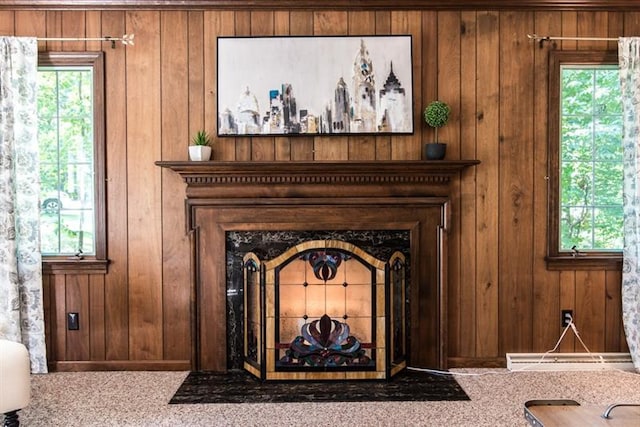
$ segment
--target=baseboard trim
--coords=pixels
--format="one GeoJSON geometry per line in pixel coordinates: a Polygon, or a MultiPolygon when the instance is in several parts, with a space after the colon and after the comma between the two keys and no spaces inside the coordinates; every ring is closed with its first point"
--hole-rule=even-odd
{"type": "Polygon", "coordinates": [[[506,368],[506,360],[501,357],[484,358],[462,357],[449,357],[447,360],[448,368],[506,368]]]}
{"type": "Polygon", "coordinates": [[[105,371],[189,371],[192,369],[190,360],[161,360],[157,361],[151,360],[117,360],[113,361],[55,361],[48,364],[50,371],[59,372],[105,371]]]}

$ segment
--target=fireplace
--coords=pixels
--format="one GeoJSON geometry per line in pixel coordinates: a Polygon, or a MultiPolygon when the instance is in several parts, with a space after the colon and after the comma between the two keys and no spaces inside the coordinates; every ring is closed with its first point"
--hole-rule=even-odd
{"type": "Polygon", "coordinates": [[[410,248],[409,233],[401,230],[372,230],[354,231],[293,232],[281,231],[227,233],[227,342],[230,367],[244,369],[264,380],[345,379],[386,379],[405,369],[408,345],[406,323],[409,309],[406,298],[410,268],[410,248]]]}
{"type": "Polygon", "coordinates": [[[451,203],[448,184],[465,168],[478,161],[386,161],[380,162],[157,162],[158,166],[170,168],[186,181],[187,231],[191,233],[193,270],[193,369],[223,371],[244,367],[262,379],[387,378],[408,366],[444,369],[446,365],[446,323],[447,235],[450,227],[451,203]],[[238,250],[239,258],[231,253],[241,246],[232,242],[250,242],[253,237],[271,243],[265,246],[248,244],[238,250]],[[321,296],[325,294],[342,295],[342,306],[321,296]],[[357,276],[345,276],[344,266],[351,265],[357,276]],[[346,295],[357,294],[356,302],[347,302],[346,295]],[[298,299],[302,306],[286,305],[298,299]]]}

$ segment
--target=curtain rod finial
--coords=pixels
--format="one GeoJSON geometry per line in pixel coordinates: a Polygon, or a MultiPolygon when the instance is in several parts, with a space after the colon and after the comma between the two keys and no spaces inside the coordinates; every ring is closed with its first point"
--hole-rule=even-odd
{"type": "Polygon", "coordinates": [[[124,34],[121,40],[122,44],[127,45],[133,46],[134,44],[134,40],[135,34],[124,34]]]}

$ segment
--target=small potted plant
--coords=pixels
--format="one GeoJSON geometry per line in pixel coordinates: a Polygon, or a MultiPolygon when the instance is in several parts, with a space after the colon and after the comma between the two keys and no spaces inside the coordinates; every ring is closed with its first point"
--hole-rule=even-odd
{"type": "Polygon", "coordinates": [[[446,151],[446,144],[439,141],[438,138],[438,129],[446,124],[448,121],[451,110],[449,106],[445,102],[436,100],[427,105],[423,114],[424,120],[426,124],[435,129],[435,138],[434,142],[425,144],[425,157],[429,160],[441,160],[445,157],[446,151]]]}
{"type": "Polygon", "coordinates": [[[189,148],[189,156],[190,160],[195,161],[206,161],[210,160],[212,150],[210,137],[205,130],[199,130],[196,134],[192,139],[189,148]]]}

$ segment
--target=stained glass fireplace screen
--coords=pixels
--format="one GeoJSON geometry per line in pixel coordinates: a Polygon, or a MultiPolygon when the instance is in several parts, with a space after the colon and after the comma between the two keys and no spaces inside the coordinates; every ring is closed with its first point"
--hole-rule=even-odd
{"type": "Polygon", "coordinates": [[[245,258],[245,368],[257,376],[267,379],[384,379],[404,368],[404,309],[398,310],[398,301],[404,301],[404,275],[398,273],[398,266],[403,265],[395,254],[388,263],[379,260],[346,241],[305,241],[272,260],[261,262],[252,253],[245,258]],[[264,307],[260,305],[260,295],[264,293],[264,307]],[[395,291],[401,291],[399,296],[389,298],[395,291]],[[256,267],[261,265],[261,275],[256,274],[256,267]],[[259,355],[263,343],[264,356],[259,355]]]}

